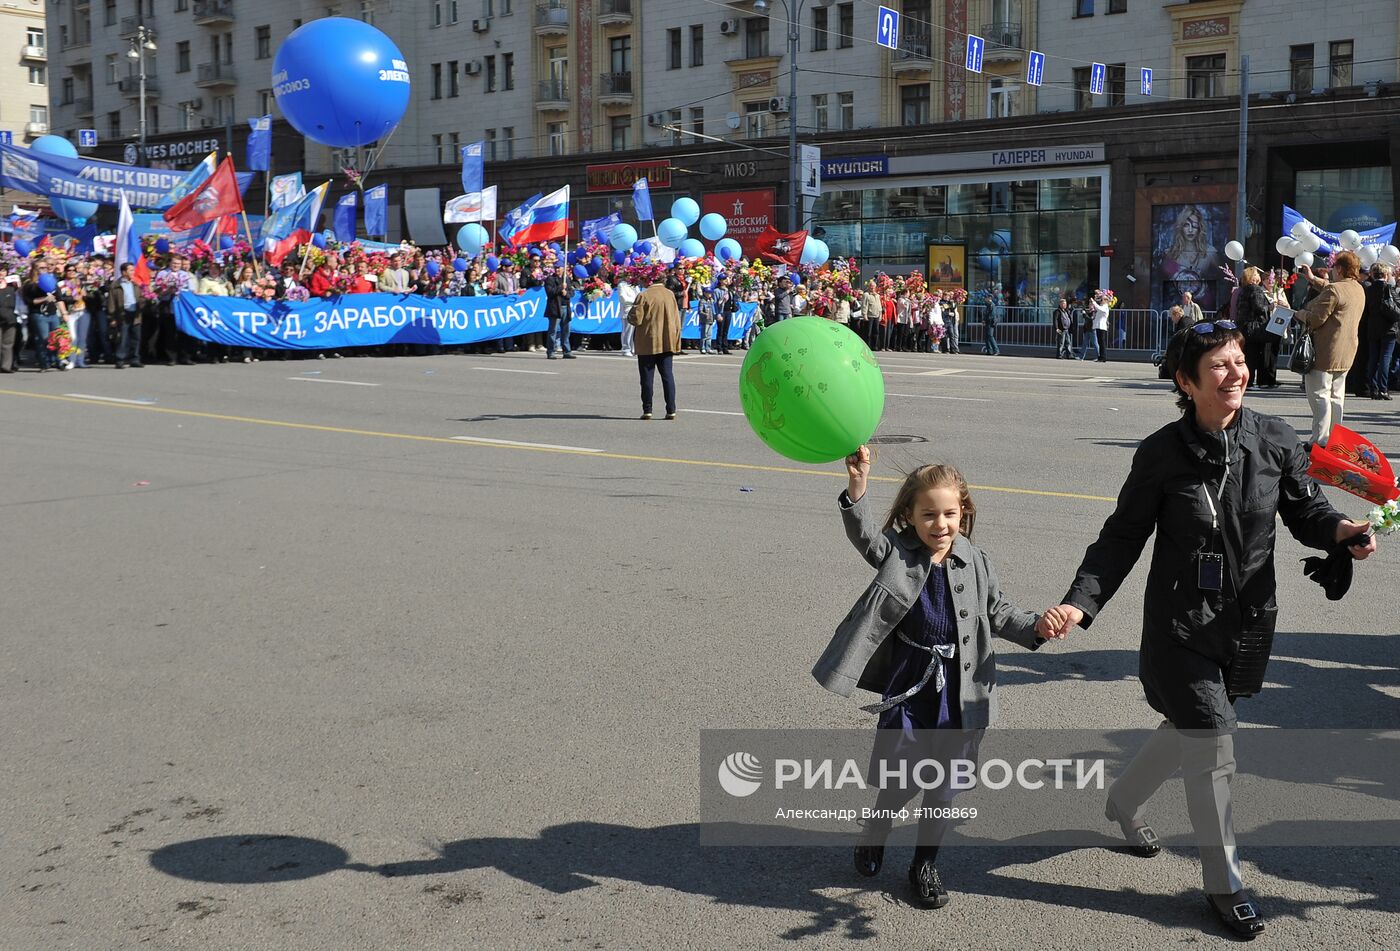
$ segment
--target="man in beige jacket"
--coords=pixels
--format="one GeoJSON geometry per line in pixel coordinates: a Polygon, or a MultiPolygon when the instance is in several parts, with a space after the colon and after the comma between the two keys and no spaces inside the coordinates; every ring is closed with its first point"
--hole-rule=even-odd
{"type": "Polygon", "coordinates": [[[1314,274],[1307,266],[1298,267],[1299,273],[1320,290],[1319,295],[1294,315],[1313,336],[1315,356],[1313,368],[1305,377],[1304,384],[1313,415],[1311,442],[1326,447],[1333,426],[1342,423],[1346,378],[1358,348],[1360,319],[1365,307],[1365,292],[1357,280],[1360,273],[1359,258],[1352,252],[1344,251],[1336,255],[1331,268],[1330,280],[1314,274]]]}
{"type": "Polygon", "coordinates": [[[675,294],[661,282],[652,284],[638,296],[626,320],[636,328],[633,343],[638,362],[641,389],[642,411],[641,419],[649,421],[652,417],[654,371],[660,369],[667,420],[676,419],[676,395],[672,364],[673,356],[681,352],[681,317],[675,294]]]}

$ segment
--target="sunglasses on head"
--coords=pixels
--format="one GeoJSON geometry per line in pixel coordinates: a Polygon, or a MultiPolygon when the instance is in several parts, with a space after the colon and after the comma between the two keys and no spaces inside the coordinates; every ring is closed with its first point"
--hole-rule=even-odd
{"type": "Polygon", "coordinates": [[[1207,334],[1219,329],[1232,331],[1237,329],[1235,322],[1228,320],[1218,320],[1213,322],[1199,322],[1190,326],[1193,331],[1200,334],[1207,334]]]}

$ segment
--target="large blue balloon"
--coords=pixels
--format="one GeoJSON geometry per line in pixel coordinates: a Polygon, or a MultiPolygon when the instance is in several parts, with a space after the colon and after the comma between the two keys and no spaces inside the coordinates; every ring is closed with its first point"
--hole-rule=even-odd
{"type": "Polygon", "coordinates": [[[608,239],[609,243],[614,250],[625,251],[631,248],[638,238],[636,230],[631,224],[619,223],[613,227],[608,239]]]}
{"type": "Polygon", "coordinates": [[[47,294],[53,294],[57,289],[57,281],[53,274],[49,273],[43,273],[38,276],[38,286],[47,294]]]}
{"type": "Polygon", "coordinates": [[[670,248],[678,248],[687,236],[687,229],[685,223],[673,217],[663,220],[657,228],[657,238],[663,246],[670,248]]]}
{"type": "Polygon", "coordinates": [[[706,240],[717,241],[724,237],[727,230],[727,222],[722,216],[716,213],[709,213],[700,219],[699,228],[702,235],[706,240]]]}
{"type": "Polygon", "coordinates": [[[157,253],[162,255],[170,253],[171,248],[170,241],[162,236],[155,241],[154,248],[157,253]]]}
{"type": "MultiPolygon", "coordinates": [[[[236,243],[232,237],[227,235],[222,235],[219,239],[219,250],[226,251],[233,249],[236,243]]],[[[323,243],[317,247],[324,247],[324,238],[322,238],[323,243]]]]}
{"type": "Polygon", "coordinates": [[[819,239],[809,237],[804,243],[799,262],[804,265],[819,266],[826,263],[830,255],[829,247],[819,239]]]}
{"type": "Polygon", "coordinates": [[[580,280],[586,280],[589,276],[588,270],[584,265],[576,264],[573,268],[574,277],[580,280]]]}
{"type": "Polygon", "coordinates": [[[26,258],[33,252],[34,248],[33,243],[26,239],[16,239],[13,243],[14,250],[17,255],[22,258],[26,258]]]}
{"type": "MultiPolygon", "coordinates": [[[[98,204],[57,197],[50,197],[50,204],[54,211],[67,222],[80,227],[82,223],[97,213],[98,204]]],[[[77,149],[65,138],[55,135],[44,135],[34,140],[30,148],[35,151],[50,155],[71,158],[78,157],[77,149]]]]}
{"type": "Polygon", "coordinates": [[[705,254],[705,249],[703,244],[698,239],[688,238],[681,242],[678,251],[679,256],[685,258],[702,258],[705,254]]]}
{"type": "Polygon", "coordinates": [[[363,146],[387,136],[398,125],[409,103],[410,79],[405,56],[387,35],[365,22],[342,17],[326,17],[311,21],[292,32],[281,44],[274,58],[272,84],[278,106],[291,125],[309,139],[328,146],[343,148],[363,146]]]}
{"type": "Polygon", "coordinates": [[[434,279],[438,278],[441,272],[441,266],[439,262],[435,260],[428,260],[425,264],[425,270],[430,279],[434,279]]]}
{"type": "Polygon", "coordinates": [[[625,264],[628,258],[628,253],[624,250],[614,250],[612,256],[613,263],[616,265],[621,265],[625,264]]]}
{"type": "Polygon", "coordinates": [[[695,224],[700,219],[700,207],[694,200],[688,197],[682,197],[675,200],[671,207],[671,213],[673,217],[679,220],[688,227],[695,224]]]}
{"type": "Polygon", "coordinates": [[[488,255],[485,259],[485,263],[488,271],[494,273],[499,269],[501,261],[494,255],[488,255]]]}
{"type": "Polygon", "coordinates": [[[716,255],[723,261],[739,260],[742,256],[742,246],[734,239],[728,237],[718,241],[715,247],[716,255]]]}
{"type": "Polygon", "coordinates": [[[472,222],[464,225],[459,230],[456,238],[458,246],[468,257],[473,257],[481,253],[484,246],[489,239],[489,234],[481,224],[472,222]]]}
{"type": "Polygon", "coordinates": [[[634,243],[632,251],[645,255],[650,255],[653,250],[653,245],[651,241],[644,240],[634,243]]]}
{"type": "Polygon", "coordinates": [[[453,270],[459,273],[467,271],[469,266],[467,261],[460,257],[455,257],[452,262],[453,270]]]}
{"type": "Polygon", "coordinates": [[[603,262],[599,257],[594,257],[589,260],[585,266],[588,274],[592,276],[596,275],[603,268],[603,262]]]}

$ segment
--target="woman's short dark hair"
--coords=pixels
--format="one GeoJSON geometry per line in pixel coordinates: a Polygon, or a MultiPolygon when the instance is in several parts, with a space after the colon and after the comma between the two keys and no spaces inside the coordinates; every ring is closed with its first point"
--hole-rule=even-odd
{"type": "Polygon", "coordinates": [[[1176,404],[1183,414],[1191,411],[1192,401],[1181,388],[1177,380],[1177,372],[1183,373],[1192,383],[1199,382],[1199,370],[1201,358],[1208,353],[1232,341],[1243,349],[1244,338],[1238,329],[1223,327],[1213,322],[1200,322],[1175,334],[1168,345],[1165,363],[1174,391],[1177,395],[1176,404]]]}

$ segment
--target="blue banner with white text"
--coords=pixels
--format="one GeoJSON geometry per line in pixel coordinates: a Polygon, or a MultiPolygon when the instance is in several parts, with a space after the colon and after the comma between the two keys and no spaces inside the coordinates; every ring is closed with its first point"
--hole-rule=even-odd
{"type": "MultiPolygon", "coordinates": [[[[0,186],[49,197],[119,206],[121,194],[125,192],[129,204],[135,208],[161,209],[169,206],[168,193],[186,179],[187,172],[131,166],[84,157],[67,157],[39,152],[20,146],[0,144],[0,186]]],[[[239,191],[244,192],[253,176],[249,173],[238,173],[239,191]]]]}
{"type": "MultiPolygon", "coordinates": [[[[468,345],[548,330],[543,289],[535,288],[518,295],[431,298],[414,295],[371,294],[349,295],[299,302],[273,302],[180,293],[174,307],[178,329],[198,339],[238,348],[327,350],[395,344],[468,345]]],[[[584,335],[620,333],[624,306],[617,293],[588,303],[575,293],[569,332],[584,335]]],[[[730,340],[741,340],[751,325],[758,305],[742,302],[730,325],[730,340]]],[[[693,308],[683,317],[682,339],[700,340],[698,312],[693,308]]]]}

